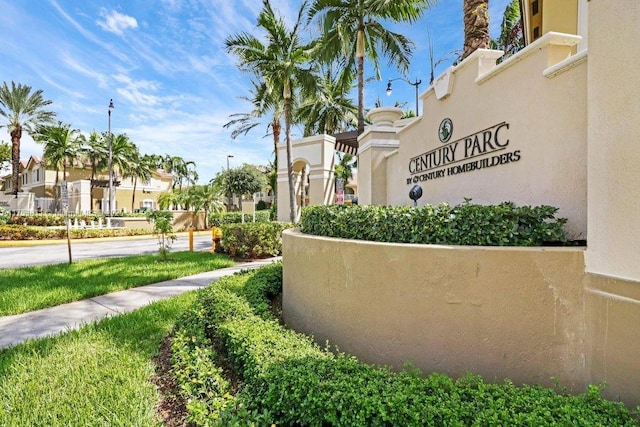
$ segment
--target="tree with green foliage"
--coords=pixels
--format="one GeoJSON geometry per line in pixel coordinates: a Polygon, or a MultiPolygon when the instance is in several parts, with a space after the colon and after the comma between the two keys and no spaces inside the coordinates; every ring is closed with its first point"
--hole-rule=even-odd
{"type": "Polygon", "coordinates": [[[495,39],[491,39],[491,48],[502,50],[506,53],[500,60],[506,59],[516,53],[524,47],[524,39],[522,23],[520,11],[520,0],[512,0],[506,7],[503,16],[500,35],[495,39]]]}
{"type": "Polygon", "coordinates": [[[335,165],[335,171],[334,173],[336,178],[340,178],[344,180],[345,184],[353,177],[353,171],[354,167],[357,167],[357,158],[349,154],[342,154],[337,153],[339,163],[335,165]]]}
{"type": "Polygon", "coordinates": [[[153,223],[154,233],[158,237],[159,252],[165,262],[166,261],[172,244],[177,238],[173,230],[173,214],[168,211],[157,210],[147,213],[147,221],[153,223]]]}
{"type": "Polygon", "coordinates": [[[278,146],[280,143],[281,125],[281,121],[283,114],[283,105],[279,101],[279,97],[270,90],[265,83],[260,83],[252,79],[251,82],[252,88],[249,97],[244,96],[239,97],[251,103],[254,108],[248,113],[237,113],[230,115],[231,120],[222,127],[227,128],[232,128],[231,138],[234,139],[241,135],[245,135],[251,130],[262,124],[261,119],[268,116],[270,117],[270,122],[267,127],[271,129],[273,141],[274,164],[277,164],[278,154],[278,146]]]}
{"type": "MultiPolygon", "coordinates": [[[[114,173],[113,177],[114,181],[114,196],[117,190],[117,183],[121,177],[130,175],[130,170],[133,165],[134,161],[137,157],[138,149],[136,145],[132,142],[126,134],[121,134],[117,135],[112,135],[112,142],[111,146],[112,158],[112,166],[114,173]]],[[[115,196],[114,201],[118,199],[115,196]]]]}
{"type": "Polygon", "coordinates": [[[234,54],[238,58],[241,70],[254,74],[259,80],[265,84],[266,88],[274,97],[274,101],[283,106],[287,159],[290,211],[290,221],[295,222],[296,209],[295,192],[293,181],[294,174],[291,156],[291,141],[292,103],[296,95],[302,93],[302,97],[315,91],[316,85],[316,80],[309,54],[309,46],[302,43],[303,19],[307,5],[306,0],[302,3],[292,29],[288,28],[283,18],[275,13],[269,0],[263,0],[263,8],[258,17],[258,26],[265,31],[264,37],[259,38],[247,32],[242,33],[228,38],[225,42],[228,52],[234,54]]]}
{"type": "Polygon", "coordinates": [[[141,155],[137,149],[130,167],[127,169],[125,177],[133,178],[133,188],[131,206],[131,211],[135,211],[135,198],[138,181],[147,182],[151,179],[154,169],[154,162],[153,158],[147,155],[141,155]]]}
{"type": "Polygon", "coordinates": [[[309,20],[319,16],[323,34],[315,45],[314,54],[324,62],[331,63],[337,59],[345,63],[343,80],[352,80],[353,69],[356,69],[358,94],[358,134],[362,133],[364,129],[364,61],[366,56],[374,67],[376,78],[381,79],[379,61],[381,55],[387,57],[390,65],[395,66],[403,75],[408,71],[410,58],[414,44],[407,37],[389,30],[384,26],[393,23],[415,23],[422,15],[425,10],[435,3],[435,0],[397,0],[391,1],[369,0],[314,0],[309,10],[309,20]]]}
{"type": "Polygon", "coordinates": [[[81,149],[82,138],[79,129],[72,129],[70,124],[64,124],[60,122],[56,125],[46,125],[41,127],[40,131],[35,140],[37,142],[44,145],[43,154],[47,166],[54,168],[56,174],[55,183],[55,194],[56,204],[60,209],[59,202],[59,173],[61,168],[63,173],[63,182],[67,177],[67,168],[73,165],[80,153],[81,149]]]}
{"type": "Polygon", "coordinates": [[[241,167],[222,171],[212,180],[212,184],[216,187],[222,189],[224,193],[230,196],[235,195],[242,197],[245,196],[250,196],[257,192],[263,191],[267,185],[267,178],[264,173],[254,166],[245,164],[241,167]]]}
{"type": "Polygon", "coordinates": [[[209,212],[220,212],[224,210],[224,196],[212,183],[207,185],[197,185],[189,187],[185,192],[186,194],[186,202],[196,215],[202,210],[204,213],[204,229],[208,228],[207,220],[209,212]]]}
{"type": "Polygon", "coordinates": [[[11,146],[6,142],[2,141],[1,143],[0,141],[0,171],[4,169],[11,163],[11,146]]]}
{"type": "Polygon", "coordinates": [[[188,184],[194,184],[198,177],[195,171],[195,163],[192,161],[187,161],[179,156],[174,156],[167,154],[162,158],[161,163],[162,169],[169,173],[173,174],[173,178],[172,189],[178,188],[182,189],[184,183],[188,184]]]}
{"type": "Polygon", "coordinates": [[[90,204],[92,210],[94,206],[93,195],[94,184],[98,172],[107,169],[108,161],[108,135],[105,131],[103,134],[98,134],[94,129],[87,138],[83,136],[82,143],[80,150],[82,161],[91,165],[90,204]]]}
{"type": "Polygon", "coordinates": [[[56,113],[45,109],[52,101],[43,99],[42,90],[33,91],[30,86],[18,84],[12,81],[10,89],[5,81],[0,88],[0,116],[7,119],[8,123],[0,126],[6,127],[11,137],[12,186],[14,194],[18,194],[20,153],[20,144],[23,131],[25,131],[35,139],[41,126],[51,123],[56,113]]]}
{"type": "Polygon", "coordinates": [[[324,133],[332,135],[336,132],[343,132],[357,124],[357,107],[353,102],[349,95],[351,88],[351,80],[337,77],[337,67],[324,66],[318,81],[318,90],[308,98],[304,99],[295,114],[299,122],[303,123],[305,136],[320,134],[324,133]]]}

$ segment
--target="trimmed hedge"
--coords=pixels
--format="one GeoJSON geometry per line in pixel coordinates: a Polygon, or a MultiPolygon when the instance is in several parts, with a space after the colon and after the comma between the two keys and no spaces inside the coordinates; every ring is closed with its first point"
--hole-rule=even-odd
{"type": "MultiPolygon", "coordinates": [[[[44,213],[36,214],[25,214],[11,215],[6,223],[15,225],[38,226],[48,227],[57,226],[65,226],[66,216],[62,214],[44,213]]],[[[103,213],[97,213],[93,214],[69,214],[69,218],[72,222],[77,219],[78,222],[83,221],[88,224],[89,224],[93,221],[97,223],[100,218],[104,224],[106,215],[103,213]]],[[[132,213],[116,212],[113,217],[144,217],[145,213],[132,213]]]]}
{"type": "MultiPolygon", "coordinates": [[[[49,228],[32,226],[14,225],[0,225],[0,240],[35,240],[58,239],[66,239],[66,228],[49,228]]],[[[152,230],[146,229],[86,229],[70,229],[70,235],[72,239],[107,237],[120,237],[125,236],[148,235],[152,235],[152,230]]]]}
{"type": "Polygon", "coordinates": [[[309,206],[303,209],[300,221],[300,230],[308,234],[340,238],[384,242],[431,244],[505,246],[538,246],[548,244],[563,244],[568,241],[563,227],[567,220],[555,216],[559,208],[548,206],[531,207],[527,206],[517,207],[510,202],[487,206],[472,204],[467,199],[463,204],[452,206],[447,204],[429,205],[418,208],[403,206],[372,206],[350,205],[309,206]]]}
{"type": "Polygon", "coordinates": [[[258,222],[254,223],[234,224],[226,224],[221,226],[222,236],[220,243],[221,251],[235,258],[258,258],[276,256],[282,254],[282,231],[293,226],[292,224],[281,222],[258,222]]]}
{"type": "Polygon", "coordinates": [[[270,298],[281,291],[282,277],[281,263],[222,279],[199,292],[196,304],[177,325],[173,345],[174,369],[189,410],[189,421],[198,425],[254,425],[355,426],[551,426],[560,425],[583,426],[600,425],[633,426],[637,425],[622,403],[603,400],[598,386],[590,386],[585,393],[577,396],[559,394],[553,390],[536,386],[517,387],[507,380],[504,384],[487,384],[477,375],[468,375],[455,381],[441,374],[432,374],[423,379],[415,369],[394,373],[386,368],[363,364],[353,357],[342,353],[335,354],[318,346],[308,337],[281,326],[269,309],[270,298]],[[234,396],[215,363],[217,357],[211,342],[221,342],[223,355],[230,361],[244,384],[234,396]]]}
{"type": "MultiPolygon", "coordinates": [[[[238,224],[243,222],[242,219],[244,214],[244,223],[253,222],[253,215],[245,214],[241,212],[225,212],[221,213],[212,213],[209,215],[208,222],[211,227],[220,227],[226,224],[238,224]]],[[[255,222],[267,222],[271,221],[270,212],[264,210],[255,212],[255,222]]]]}

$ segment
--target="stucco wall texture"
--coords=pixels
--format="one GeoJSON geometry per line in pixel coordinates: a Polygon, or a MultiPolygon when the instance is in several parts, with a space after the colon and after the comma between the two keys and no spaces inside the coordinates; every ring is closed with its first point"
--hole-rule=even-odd
{"type": "Polygon", "coordinates": [[[571,239],[587,239],[587,60],[572,61],[571,55],[580,39],[576,36],[549,33],[511,58],[496,66],[496,60],[503,52],[479,49],[455,68],[443,74],[439,79],[449,79],[450,93],[437,90],[438,81],[421,95],[423,115],[404,126],[369,126],[359,139],[358,188],[360,204],[381,205],[411,205],[408,194],[413,185],[420,185],[425,193],[417,205],[444,203],[458,204],[469,198],[480,204],[491,204],[511,201],[518,205],[551,205],[559,208],[558,215],[569,219],[566,227],[571,239]],[[446,118],[453,124],[450,140],[443,142],[439,139],[439,127],[446,118]],[[571,63],[550,73],[550,68],[567,60],[571,63]],[[475,169],[461,172],[460,167],[473,165],[475,169]]]}
{"type": "Polygon", "coordinates": [[[366,362],[400,368],[409,360],[426,373],[439,372],[456,377],[472,372],[482,375],[487,381],[500,382],[507,377],[515,382],[551,386],[554,378],[574,392],[582,392],[587,384],[608,381],[607,394],[631,404],[640,404],[640,364],[634,349],[640,333],[634,331],[640,316],[639,306],[632,301],[640,295],[624,296],[600,291],[592,276],[584,274],[584,248],[509,248],[392,244],[336,239],[305,235],[295,229],[283,232],[283,312],[286,323],[295,330],[312,335],[320,344],[326,341],[366,362]]]}

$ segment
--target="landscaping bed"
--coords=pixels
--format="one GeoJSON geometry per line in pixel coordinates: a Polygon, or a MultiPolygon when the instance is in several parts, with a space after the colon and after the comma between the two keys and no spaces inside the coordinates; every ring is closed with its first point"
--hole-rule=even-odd
{"type": "Polygon", "coordinates": [[[177,323],[174,331],[172,349],[173,370],[188,411],[188,421],[196,425],[340,425],[348,426],[373,425],[487,426],[500,425],[543,426],[559,425],[584,426],[598,425],[637,426],[636,422],[623,404],[605,400],[600,395],[600,387],[592,385],[581,395],[570,395],[534,385],[518,387],[508,381],[501,384],[488,384],[476,375],[470,374],[456,380],[434,372],[425,377],[412,367],[396,374],[385,367],[367,365],[350,356],[329,347],[320,348],[311,338],[288,329],[281,324],[269,302],[281,292],[282,278],[281,264],[275,265],[223,279],[199,293],[193,306],[177,323]],[[232,379],[225,371],[226,363],[234,371],[232,379]]]}

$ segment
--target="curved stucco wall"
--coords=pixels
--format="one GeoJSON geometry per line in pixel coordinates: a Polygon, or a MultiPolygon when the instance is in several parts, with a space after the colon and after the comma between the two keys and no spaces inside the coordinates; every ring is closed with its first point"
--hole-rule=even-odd
{"type": "Polygon", "coordinates": [[[310,236],[291,229],[283,232],[283,314],[289,327],[314,336],[321,345],[326,341],[368,362],[401,368],[404,362],[411,361],[424,372],[442,372],[456,377],[473,371],[491,382],[509,378],[518,383],[552,384],[552,376],[575,392],[582,392],[587,384],[608,384],[603,393],[608,399],[620,400],[632,408],[640,404],[640,328],[640,288],[638,282],[585,273],[584,248],[520,248],[391,244],[310,236]]]}
{"type": "Polygon", "coordinates": [[[551,384],[551,376],[573,390],[581,390],[584,385],[584,327],[582,278],[584,269],[583,250],[579,248],[505,248],[392,244],[336,239],[305,235],[295,229],[283,232],[283,311],[286,323],[297,330],[313,335],[319,343],[329,342],[367,362],[390,365],[400,369],[405,361],[412,361],[425,372],[442,372],[456,377],[472,371],[491,381],[509,378],[518,383],[551,384]]]}

